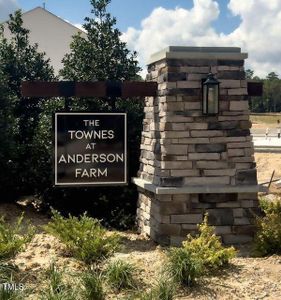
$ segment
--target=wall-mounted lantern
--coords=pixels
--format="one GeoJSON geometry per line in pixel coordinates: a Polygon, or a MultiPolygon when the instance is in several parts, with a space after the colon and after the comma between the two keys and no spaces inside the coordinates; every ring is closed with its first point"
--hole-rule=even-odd
{"type": "Polygon", "coordinates": [[[207,115],[211,115],[218,114],[219,110],[219,82],[215,79],[213,74],[210,72],[208,75],[207,79],[203,82],[203,101],[202,106],[203,114],[207,115]]]}

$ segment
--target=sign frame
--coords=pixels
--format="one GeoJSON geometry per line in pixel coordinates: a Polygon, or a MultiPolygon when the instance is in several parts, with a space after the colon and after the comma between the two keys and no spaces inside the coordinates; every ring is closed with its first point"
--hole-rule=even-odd
{"type": "Polygon", "coordinates": [[[54,143],[53,152],[53,186],[60,188],[73,187],[73,188],[89,187],[116,186],[126,186],[129,184],[128,179],[128,147],[127,124],[127,112],[87,112],[83,111],[81,112],[73,111],[75,112],[61,111],[56,111],[53,115],[53,145],[54,143]],[[120,115],[124,116],[124,181],[119,181],[111,182],[113,181],[105,182],[68,182],[62,183],[58,181],[58,159],[57,161],[58,155],[57,147],[58,123],[58,115],[74,115],[81,116],[86,115],[84,116],[95,115],[120,115]]]}

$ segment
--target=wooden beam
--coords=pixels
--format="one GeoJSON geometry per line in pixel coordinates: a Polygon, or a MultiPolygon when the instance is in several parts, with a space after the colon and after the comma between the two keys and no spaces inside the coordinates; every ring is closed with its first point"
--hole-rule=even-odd
{"type": "Polygon", "coordinates": [[[68,97],[72,96],[79,97],[104,97],[117,96],[126,98],[130,97],[141,96],[156,96],[157,90],[157,82],[128,82],[130,81],[123,82],[109,81],[87,82],[60,81],[58,82],[44,82],[38,81],[30,82],[26,81],[22,83],[21,89],[23,97],[39,98],[50,97],[68,97]]]}
{"type": "Polygon", "coordinates": [[[263,94],[263,82],[259,81],[249,81],[247,82],[248,96],[262,96],[263,94]]]}

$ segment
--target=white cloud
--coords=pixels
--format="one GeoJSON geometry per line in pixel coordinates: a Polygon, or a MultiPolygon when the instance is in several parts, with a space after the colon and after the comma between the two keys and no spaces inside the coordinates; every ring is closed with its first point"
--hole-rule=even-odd
{"type": "Polygon", "coordinates": [[[19,8],[19,6],[17,2],[17,0],[0,0],[0,22],[3,22],[8,20],[9,18],[9,14],[13,13],[15,10],[19,8]]]}
{"type": "Polygon", "coordinates": [[[241,47],[243,52],[249,52],[249,58],[247,61],[247,67],[254,69],[256,75],[263,76],[272,71],[278,72],[281,68],[281,32],[280,28],[281,20],[281,0],[230,0],[228,6],[232,14],[241,17],[241,23],[234,31],[227,35],[216,32],[211,23],[219,17],[219,1],[211,0],[193,0],[193,8],[189,9],[177,8],[170,10],[160,7],[154,9],[150,15],[142,21],[140,30],[130,27],[122,36],[123,40],[127,42],[129,48],[138,52],[140,62],[143,67],[151,54],[169,46],[185,45],[186,46],[236,46],[241,47]]]}

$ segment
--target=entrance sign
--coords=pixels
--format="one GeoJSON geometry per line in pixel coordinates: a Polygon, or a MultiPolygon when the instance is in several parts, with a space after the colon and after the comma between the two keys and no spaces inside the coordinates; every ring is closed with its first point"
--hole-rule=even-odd
{"type": "Polygon", "coordinates": [[[55,186],[74,186],[123,185],[127,184],[127,117],[126,113],[97,113],[59,112],[55,114],[55,152],[54,156],[55,172],[55,186]]]}

